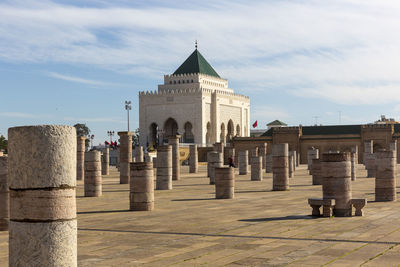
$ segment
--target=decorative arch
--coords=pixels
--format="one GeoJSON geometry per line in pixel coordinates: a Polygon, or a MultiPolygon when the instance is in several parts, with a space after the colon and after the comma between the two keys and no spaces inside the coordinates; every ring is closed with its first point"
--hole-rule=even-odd
{"type": "Polygon", "coordinates": [[[191,123],[190,122],[186,122],[184,125],[184,129],[183,140],[184,143],[194,143],[194,136],[192,130],[193,127],[191,123]]]}
{"type": "Polygon", "coordinates": [[[168,137],[169,136],[178,134],[178,124],[175,119],[171,118],[169,118],[165,121],[164,126],[164,135],[167,139],[168,137]]]}
{"type": "Polygon", "coordinates": [[[227,129],[227,133],[226,140],[227,142],[231,142],[232,139],[234,135],[234,125],[232,120],[230,119],[228,122],[227,129]]]}
{"type": "Polygon", "coordinates": [[[241,131],[240,126],[239,123],[236,127],[236,136],[240,137],[241,136],[240,129],[241,131]]]}

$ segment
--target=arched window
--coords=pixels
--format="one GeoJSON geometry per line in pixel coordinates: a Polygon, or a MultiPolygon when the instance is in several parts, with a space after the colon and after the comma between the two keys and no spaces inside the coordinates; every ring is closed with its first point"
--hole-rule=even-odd
{"type": "Polygon", "coordinates": [[[178,125],[175,119],[171,118],[168,118],[164,124],[164,134],[167,139],[168,137],[169,136],[176,135],[178,132],[178,125]]]}
{"type": "Polygon", "coordinates": [[[227,142],[231,142],[232,139],[234,135],[234,125],[232,120],[229,120],[228,122],[227,129],[227,133],[226,140],[227,142]]]}
{"type": "Polygon", "coordinates": [[[184,126],[184,131],[185,131],[183,135],[183,142],[186,143],[194,143],[194,136],[192,130],[192,124],[190,122],[186,122],[184,126]]]}

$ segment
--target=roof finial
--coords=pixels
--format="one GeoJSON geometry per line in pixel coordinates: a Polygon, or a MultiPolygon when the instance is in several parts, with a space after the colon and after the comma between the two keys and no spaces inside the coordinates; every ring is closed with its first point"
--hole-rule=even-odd
{"type": "Polygon", "coordinates": [[[196,39],[195,41],[195,48],[196,50],[198,46],[197,41],[196,39]]]}

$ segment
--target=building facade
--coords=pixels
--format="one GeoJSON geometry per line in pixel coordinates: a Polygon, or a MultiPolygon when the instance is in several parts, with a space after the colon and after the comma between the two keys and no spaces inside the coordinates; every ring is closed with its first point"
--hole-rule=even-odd
{"type": "Polygon", "coordinates": [[[210,145],[216,142],[230,142],[233,137],[245,137],[250,135],[250,102],[249,97],[234,93],[233,89],[228,87],[228,80],[221,78],[196,48],[195,50],[173,74],[164,76],[164,83],[158,86],[158,91],[139,92],[139,120],[140,142],[141,146],[156,146],[162,143],[170,135],[181,134],[181,143],[195,143],[202,146],[210,145]]]}
{"type": "MultiPolygon", "coordinates": [[[[354,125],[318,126],[279,127],[270,129],[262,135],[258,137],[250,137],[244,138],[242,137],[234,138],[233,143],[236,151],[249,150],[264,143],[272,144],[289,143],[289,149],[297,151],[300,158],[300,163],[307,164],[307,150],[313,147],[319,149],[320,153],[335,151],[351,152],[354,147],[358,147],[358,161],[363,163],[364,143],[373,140],[373,152],[382,149],[390,149],[391,143],[397,141],[396,148],[397,159],[400,160],[400,151],[399,147],[400,143],[400,124],[396,123],[373,123],[375,124],[354,125]]],[[[267,146],[268,153],[271,153],[272,145],[267,146]]]]}

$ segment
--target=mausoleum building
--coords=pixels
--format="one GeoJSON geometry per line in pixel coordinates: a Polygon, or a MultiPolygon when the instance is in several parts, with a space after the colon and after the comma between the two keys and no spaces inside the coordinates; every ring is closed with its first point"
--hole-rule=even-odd
{"type": "Polygon", "coordinates": [[[195,143],[202,146],[208,145],[218,142],[230,142],[234,136],[244,137],[249,136],[250,132],[250,99],[246,96],[234,93],[234,90],[228,87],[228,80],[220,77],[217,73],[196,48],[194,51],[172,75],[164,75],[164,84],[158,85],[158,91],[139,92],[139,109],[140,145],[145,146],[159,145],[170,135],[181,134],[181,143],[195,143]]]}

